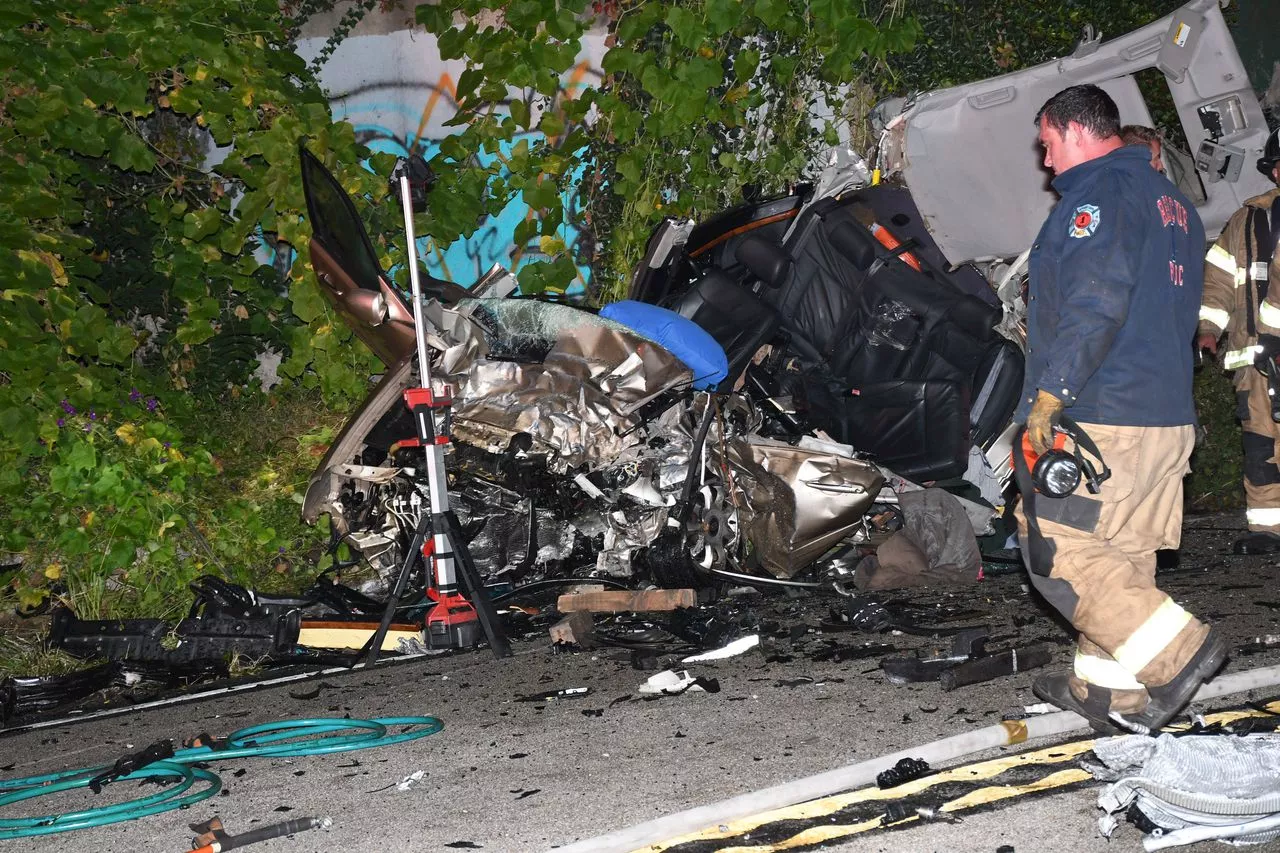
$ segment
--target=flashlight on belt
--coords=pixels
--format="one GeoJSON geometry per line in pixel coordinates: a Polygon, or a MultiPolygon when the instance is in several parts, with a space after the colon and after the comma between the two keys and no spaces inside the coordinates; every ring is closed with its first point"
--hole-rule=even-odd
{"type": "Polygon", "coordinates": [[[1064,498],[1074,493],[1083,481],[1090,494],[1098,494],[1102,484],[1112,475],[1096,445],[1084,430],[1068,417],[1063,416],[1059,424],[1054,427],[1054,446],[1038,456],[1032,448],[1027,433],[1023,433],[1021,448],[1036,491],[1050,498],[1064,498]],[[1083,455],[1085,451],[1098,460],[1101,470],[1083,455]],[[1073,442],[1073,450],[1066,450],[1067,439],[1073,442]]]}

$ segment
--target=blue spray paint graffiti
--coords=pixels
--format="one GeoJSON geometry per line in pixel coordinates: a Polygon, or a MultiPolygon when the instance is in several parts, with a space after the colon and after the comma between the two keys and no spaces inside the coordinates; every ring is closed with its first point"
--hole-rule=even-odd
{"type": "MultiPolygon", "coordinates": [[[[402,156],[414,150],[429,159],[439,151],[440,142],[455,130],[444,125],[456,112],[453,82],[465,67],[460,62],[440,60],[434,37],[408,29],[388,33],[350,38],[342,43],[320,72],[321,83],[329,93],[334,115],[353,124],[360,140],[374,150],[402,156]]],[[[522,198],[516,198],[497,216],[488,218],[471,237],[440,250],[423,240],[419,251],[432,274],[469,286],[496,262],[512,270],[543,257],[536,238],[528,246],[516,247],[510,242],[515,226],[531,214],[522,198]]],[[[599,66],[604,50],[603,33],[586,37],[577,67],[562,81],[562,97],[574,98],[583,88],[594,85],[602,76],[599,66]]],[[[580,237],[569,216],[557,235],[571,248],[580,237]]],[[[298,44],[298,53],[307,59],[324,40],[311,39],[298,44]]],[[[578,209],[575,194],[570,192],[563,198],[567,212],[578,209]]],[[[590,271],[579,269],[580,282],[585,283],[590,271]]],[[[542,138],[535,132],[529,138],[542,138]]]]}
{"type": "MultiPolygon", "coordinates": [[[[419,240],[419,253],[433,275],[467,285],[478,279],[496,262],[512,270],[544,258],[536,237],[524,247],[515,247],[509,240],[516,226],[529,215],[529,208],[522,196],[518,196],[497,216],[489,217],[469,239],[457,241],[442,251],[427,238],[419,240]]],[[[358,139],[372,150],[402,156],[415,152],[429,160],[439,152],[441,142],[433,140],[401,141],[390,136],[385,127],[353,122],[358,139]]],[[[568,221],[557,231],[566,246],[572,247],[579,238],[579,230],[568,221]]],[[[576,210],[576,195],[570,191],[562,197],[567,211],[576,210]]],[[[478,159],[482,166],[488,166],[498,159],[498,155],[482,154],[478,159]]],[[[582,268],[578,287],[589,279],[589,270],[582,268]]],[[[502,145],[502,156],[508,155],[515,142],[502,145]]],[[[526,134],[532,138],[540,135],[526,134]]]]}

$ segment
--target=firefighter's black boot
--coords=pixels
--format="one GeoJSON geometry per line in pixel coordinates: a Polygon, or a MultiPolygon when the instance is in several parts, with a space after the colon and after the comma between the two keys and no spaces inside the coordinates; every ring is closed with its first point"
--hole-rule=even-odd
{"type": "Polygon", "coordinates": [[[1070,688],[1070,675],[1065,672],[1043,675],[1035,679],[1032,686],[1033,693],[1042,700],[1063,710],[1072,711],[1085,718],[1096,733],[1108,735],[1124,734],[1125,732],[1111,721],[1108,716],[1111,701],[1110,690],[1092,684],[1088,685],[1088,693],[1084,703],[1078,700],[1070,688]]]}
{"type": "Polygon", "coordinates": [[[1225,663],[1229,652],[1229,646],[1212,627],[1202,645],[1177,675],[1166,684],[1158,686],[1147,686],[1150,701],[1141,713],[1123,715],[1125,720],[1147,727],[1154,733],[1165,726],[1188,705],[1201,685],[1215,675],[1225,663]]]}
{"type": "Polygon", "coordinates": [[[1233,545],[1233,553],[1240,555],[1257,555],[1274,553],[1280,550],[1280,535],[1263,531],[1256,531],[1248,533],[1235,541],[1233,545]]]}

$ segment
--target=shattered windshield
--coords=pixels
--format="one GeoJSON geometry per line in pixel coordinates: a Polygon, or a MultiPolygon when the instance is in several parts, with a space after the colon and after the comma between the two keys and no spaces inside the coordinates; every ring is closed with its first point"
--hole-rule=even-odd
{"type": "Polygon", "coordinates": [[[535,300],[515,299],[468,299],[459,304],[484,330],[490,349],[489,357],[493,359],[534,362],[543,360],[561,335],[566,331],[585,326],[605,328],[620,332],[635,334],[634,330],[589,311],[565,305],[535,300]]]}

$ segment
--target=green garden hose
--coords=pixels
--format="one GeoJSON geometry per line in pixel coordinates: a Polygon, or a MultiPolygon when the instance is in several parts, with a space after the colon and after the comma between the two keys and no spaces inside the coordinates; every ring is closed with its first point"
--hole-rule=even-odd
{"type": "MultiPolygon", "coordinates": [[[[45,835],[115,823],[188,806],[218,794],[223,784],[216,774],[193,765],[209,761],[253,757],[296,757],[327,754],[397,744],[434,734],[444,727],[439,718],[423,717],[386,717],[367,720],[340,718],[303,719],[273,722],[238,730],[223,741],[178,750],[165,760],[154,761],[109,781],[154,780],[174,782],[159,792],[126,802],[73,812],[16,818],[0,818],[0,840],[45,835]],[[389,727],[406,726],[403,732],[391,733],[389,727]]],[[[112,769],[110,765],[0,781],[0,808],[42,796],[96,786],[112,769]]]]}

